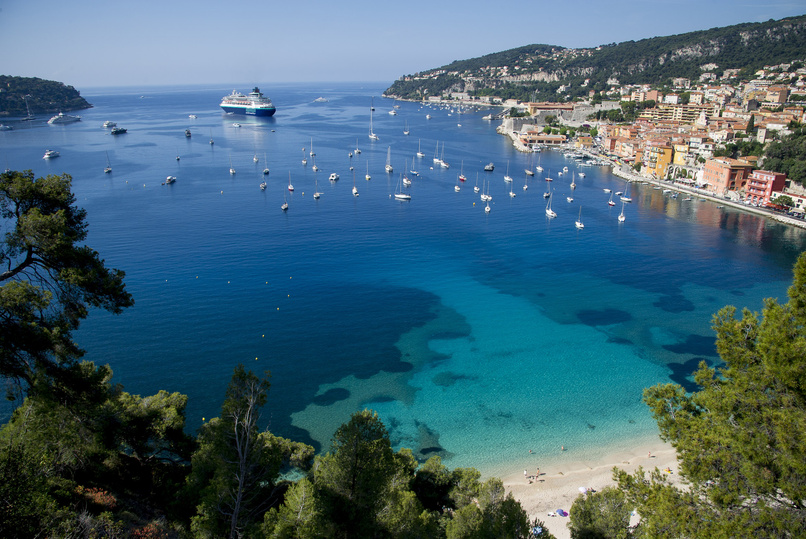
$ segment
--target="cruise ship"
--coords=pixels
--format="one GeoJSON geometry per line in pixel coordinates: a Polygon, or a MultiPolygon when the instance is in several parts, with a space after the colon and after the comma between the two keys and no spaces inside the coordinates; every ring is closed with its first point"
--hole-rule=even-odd
{"type": "Polygon", "coordinates": [[[228,113],[262,116],[272,116],[276,111],[271,99],[260,92],[257,86],[247,95],[245,95],[233,90],[232,94],[224,97],[220,105],[223,110],[228,113]]]}

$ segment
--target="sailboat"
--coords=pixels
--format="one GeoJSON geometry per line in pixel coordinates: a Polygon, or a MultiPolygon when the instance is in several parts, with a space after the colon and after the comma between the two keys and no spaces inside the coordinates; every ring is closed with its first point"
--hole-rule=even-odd
{"type": "Polygon", "coordinates": [[[544,169],[543,168],[540,164],[540,160],[541,158],[539,155],[539,161],[537,166],[535,167],[538,172],[543,172],[544,169]]]}
{"type": "Polygon", "coordinates": [[[544,198],[549,198],[551,194],[551,187],[550,189],[551,184],[550,183],[546,183],[547,191],[543,194],[544,198]]]}
{"type": "Polygon", "coordinates": [[[569,196],[568,195],[567,200],[568,203],[572,203],[574,200],[573,196],[569,196]]]}
{"type": "Polygon", "coordinates": [[[461,188],[460,187],[459,182],[459,178],[457,175],[457,183],[454,188],[455,192],[459,192],[461,188]]]}
{"type": "Polygon", "coordinates": [[[231,156],[230,154],[230,167],[229,171],[231,175],[235,175],[236,172],[234,168],[233,168],[231,156]]]}
{"type": "Polygon", "coordinates": [[[210,145],[213,145],[214,143],[214,141],[212,137],[212,129],[211,132],[211,136],[209,142],[210,145]]]}
{"type": "Polygon", "coordinates": [[[259,161],[259,159],[256,152],[255,152],[253,157],[253,161],[254,163],[258,163],[259,161]]]}
{"type": "Polygon", "coordinates": [[[534,176],[535,172],[532,169],[532,155],[534,154],[530,154],[529,161],[529,167],[525,169],[525,172],[527,175],[534,176]]]}
{"type": "Polygon", "coordinates": [[[434,156],[433,161],[434,164],[441,165],[442,161],[439,157],[439,142],[437,142],[434,156]]]}
{"type": "Polygon", "coordinates": [[[511,177],[509,175],[509,160],[507,163],[507,172],[505,176],[504,177],[504,181],[507,182],[511,182],[513,181],[511,177]]]}
{"type": "Polygon", "coordinates": [[[265,152],[264,155],[264,160],[265,166],[263,170],[263,174],[267,176],[270,172],[269,167],[268,169],[268,164],[265,152]]]}
{"type": "Polygon", "coordinates": [[[525,178],[525,180],[523,188],[524,191],[528,190],[528,174],[525,178]]]}
{"type": "Polygon", "coordinates": [[[478,184],[478,173],[477,171],[476,183],[474,187],[474,192],[477,193],[478,193],[480,189],[479,188],[477,184],[478,184]]]}
{"type": "Polygon", "coordinates": [[[353,170],[353,183],[352,194],[357,197],[359,195],[355,182],[355,174],[353,170]]]}
{"type": "Polygon", "coordinates": [[[402,181],[404,186],[410,186],[412,182],[411,181],[406,175],[405,171],[407,167],[408,164],[407,161],[405,163],[403,176],[402,177],[402,181]]]}
{"type": "Polygon", "coordinates": [[[547,217],[552,218],[556,217],[557,215],[551,208],[551,202],[552,198],[551,193],[549,195],[547,204],[545,212],[547,216],[547,217]]]}
{"type": "Polygon", "coordinates": [[[490,213],[491,209],[488,201],[485,207],[485,213],[490,213]]]}
{"type": "Polygon", "coordinates": [[[292,192],[294,191],[294,187],[291,182],[291,174],[289,170],[289,174],[288,191],[292,192]]]}
{"type": "Polygon", "coordinates": [[[572,173],[572,181],[570,185],[570,187],[572,190],[575,189],[576,186],[575,181],[575,173],[576,172],[572,173]]]}
{"type": "Polygon", "coordinates": [[[284,202],[281,207],[281,210],[285,212],[289,208],[286,197],[284,194],[284,202]]]}
{"type": "Polygon", "coordinates": [[[267,186],[267,182],[263,181],[263,183],[262,181],[259,187],[263,192],[265,190],[267,186]]]}
{"type": "Polygon", "coordinates": [[[581,229],[584,228],[584,225],[581,219],[581,205],[580,207],[579,216],[577,220],[575,221],[575,225],[577,229],[581,229]]]}
{"type": "Polygon", "coordinates": [[[373,126],[373,115],[374,107],[375,106],[371,105],[370,112],[369,136],[370,141],[371,140],[379,140],[379,137],[374,133],[373,126]]]}
{"type": "Polygon", "coordinates": [[[313,194],[314,199],[319,199],[322,193],[318,191],[318,180],[315,179],[315,189],[314,196],[313,194]]]}
{"type": "Polygon", "coordinates": [[[412,167],[413,168],[409,169],[409,173],[413,175],[414,176],[419,176],[419,172],[414,168],[414,163],[415,159],[413,158],[411,163],[412,167]]]}
{"type": "Polygon", "coordinates": [[[421,143],[419,139],[418,140],[418,149],[417,154],[416,154],[418,158],[422,158],[426,155],[422,152],[420,147],[421,143]]]}
{"type": "Polygon", "coordinates": [[[624,202],[622,202],[622,205],[621,212],[618,217],[618,221],[621,222],[623,222],[627,219],[626,218],[624,214],[624,202]]]}
{"type": "Polygon", "coordinates": [[[463,182],[466,181],[466,178],[464,174],[463,173],[463,161],[462,159],[461,164],[460,173],[458,179],[463,182]]]}
{"type": "Polygon", "coordinates": [[[368,182],[371,178],[371,176],[369,173],[369,165],[368,160],[366,164],[367,170],[365,178],[368,182]]]}
{"type": "Polygon", "coordinates": [[[401,192],[401,188],[402,174],[399,178],[394,196],[395,199],[400,200],[411,200],[411,195],[401,192]]]}
{"type": "Polygon", "coordinates": [[[408,127],[407,120],[405,121],[405,125],[403,133],[405,135],[409,135],[410,132],[408,127]]]}
{"type": "Polygon", "coordinates": [[[355,154],[360,154],[361,152],[361,151],[358,146],[358,139],[356,139],[356,147],[354,151],[355,154]]]}
{"type": "Polygon", "coordinates": [[[613,194],[611,191],[610,196],[610,197],[608,201],[608,205],[611,206],[615,206],[615,202],[613,200],[613,194]]]}
{"type": "Polygon", "coordinates": [[[629,203],[632,202],[632,198],[629,195],[629,189],[630,185],[628,182],[627,185],[624,195],[620,196],[621,201],[629,203]]]}
{"type": "Polygon", "coordinates": [[[510,183],[510,189],[509,196],[512,198],[514,198],[516,195],[513,190],[512,185],[514,184],[510,183]]]}
{"type": "Polygon", "coordinates": [[[385,169],[387,173],[391,173],[393,172],[393,168],[391,164],[391,146],[389,146],[388,149],[387,154],[387,158],[386,162],[385,169]]]}
{"type": "Polygon", "coordinates": [[[312,136],[311,138],[311,142],[309,154],[312,157],[316,155],[313,149],[312,136]]]}
{"type": "Polygon", "coordinates": [[[108,152],[106,152],[106,165],[104,169],[104,173],[108,173],[107,174],[112,172],[112,170],[108,155],[108,152]]]}
{"type": "Polygon", "coordinates": [[[440,158],[440,166],[443,168],[449,168],[450,166],[444,159],[444,141],[442,144],[442,150],[440,158]]]}
{"type": "Polygon", "coordinates": [[[316,164],[315,161],[315,157],[316,156],[312,157],[312,170],[315,172],[317,172],[319,169],[316,164]]]}
{"type": "Polygon", "coordinates": [[[36,118],[31,114],[30,109],[28,103],[28,95],[25,95],[24,98],[26,104],[27,116],[21,119],[21,121],[28,121],[33,120],[36,118]]]}
{"type": "Polygon", "coordinates": [[[303,157],[301,163],[302,161],[303,166],[307,165],[307,159],[305,153],[305,148],[302,148],[303,157]]]}

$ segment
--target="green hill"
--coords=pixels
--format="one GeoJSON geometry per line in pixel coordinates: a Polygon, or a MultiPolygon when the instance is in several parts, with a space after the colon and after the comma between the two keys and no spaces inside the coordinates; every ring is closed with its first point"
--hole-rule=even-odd
{"type": "Polygon", "coordinates": [[[753,73],[764,66],[803,60],[806,55],[806,15],[762,23],[748,23],[676,35],[610,44],[588,49],[572,49],[549,45],[529,45],[468,60],[455,61],[445,66],[402,77],[385,91],[385,95],[411,99],[421,99],[447,91],[465,91],[475,95],[495,95],[506,98],[548,100],[553,101],[586,95],[592,89],[598,91],[605,90],[613,84],[668,84],[672,78],[683,77],[696,81],[702,73],[713,72],[719,77],[727,70],[739,70],[736,77],[751,78],[753,73]]]}
{"type": "Polygon", "coordinates": [[[26,95],[31,114],[63,112],[85,109],[92,107],[80,94],[75,88],[60,82],[34,78],[0,75],[0,116],[18,116],[27,114],[26,105],[26,95]]]}

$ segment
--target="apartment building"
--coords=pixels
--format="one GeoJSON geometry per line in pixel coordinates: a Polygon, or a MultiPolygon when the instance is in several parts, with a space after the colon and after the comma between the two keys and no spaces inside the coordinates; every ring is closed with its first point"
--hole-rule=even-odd
{"type": "Polygon", "coordinates": [[[739,160],[726,157],[707,159],[703,169],[702,182],[706,189],[716,194],[723,195],[730,191],[739,191],[743,190],[753,169],[753,164],[743,160],[739,160]]]}
{"type": "Polygon", "coordinates": [[[749,177],[745,189],[745,200],[753,204],[764,206],[769,204],[771,200],[776,198],[782,193],[785,186],[786,178],[786,174],[760,170],[753,170],[749,177]]]}

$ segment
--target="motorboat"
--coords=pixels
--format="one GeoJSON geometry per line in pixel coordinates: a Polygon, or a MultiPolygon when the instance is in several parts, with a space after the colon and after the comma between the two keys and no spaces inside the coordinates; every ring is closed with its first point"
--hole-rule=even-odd
{"type": "Polygon", "coordinates": [[[174,176],[167,176],[165,182],[164,182],[166,185],[171,184],[176,182],[176,177],[174,176]]]}
{"type": "Polygon", "coordinates": [[[334,172],[329,175],[329,181],[335,181],[339,180],[339,176],[338,174],[334,172]]]}
{"type": "Polygon", "coordinates": [[[55,158],[60,156],[60,152],[52,150],[47,150],[43,156],[43,159],[50,159],[55,158]]]}
{"type": "Polygon", "coordinates": [[[112,128],[117,126],[116,122],[111,121],[107,120],[109,121],[105,121],[102,125],[103,128],[112,128]]]}

